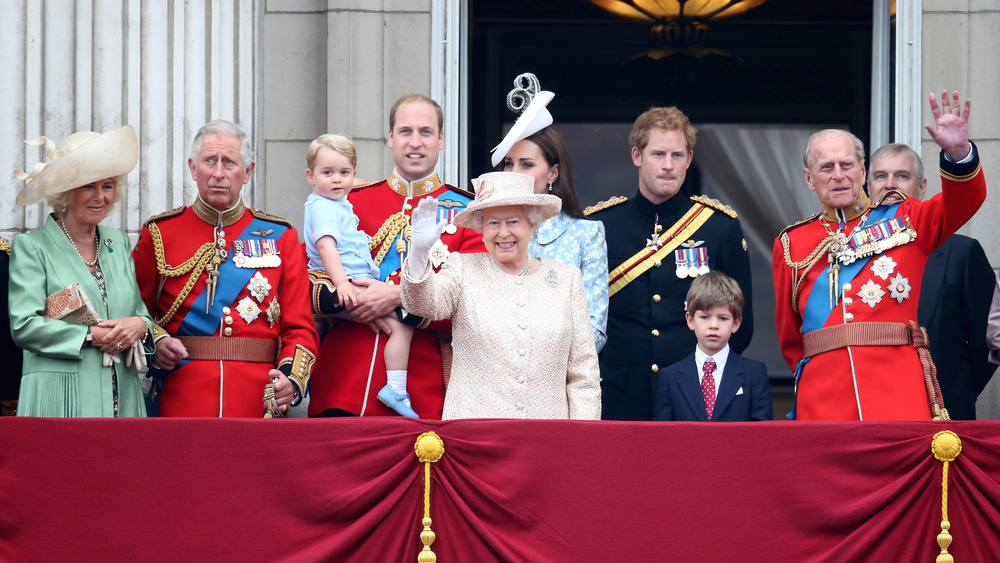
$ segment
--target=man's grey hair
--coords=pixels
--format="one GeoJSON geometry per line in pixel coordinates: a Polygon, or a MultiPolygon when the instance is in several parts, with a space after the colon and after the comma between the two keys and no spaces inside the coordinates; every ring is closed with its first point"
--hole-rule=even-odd
{"type": "Polygon", "coordinates": [[[837,129],[825,129],[816,132],[810,136],[807,142],[803,158],[804,164],[807,169],[812,169],[815,159],[812,153],[812,146],[815,140],[826,135],[838,133],[843,134],[849,137],[854,145],[858,162],[863,164],[865,161],[864,154],[865,156],[864,144],[858,137],[849,131],[837,129]]]}
{"type": "MultiPolygon", "coordinates": [[[[891,143],[881,147],[872,154],[871,161],[871,166],[873,166],[877,158],[881,156],[895,156],[901,154],[906,154],[911,158],[915,175],[916,182],[919,183],[924,177],[924,167],[920,155],[908,145],[903,143],[891,143]]],[[[868,177],[871,178],[871,173],[868,177]]]]}
{"type": "Polygon", "coordinates": [[[245,169],[254,159],[254,154],[248,136],[238,124],[226,120],[218,119],[207,123],[198,130],[191,145],[189,157],[192,161],[196,161],[201,150],[204,137],[211,135],[221,135],[237,137],[241,143],[241,157],[245,169]]]}

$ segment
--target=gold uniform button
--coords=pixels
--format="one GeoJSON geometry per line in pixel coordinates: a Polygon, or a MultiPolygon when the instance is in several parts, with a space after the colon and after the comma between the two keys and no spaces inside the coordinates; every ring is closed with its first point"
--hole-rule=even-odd
{"type": "Polygon", "coordinates": [[[852,289],[852,285],[849,283],[845,283],[843,286],[843,290],[844,292],[851,291],[852,289]]]}
{"type": "Polygon", "coordinates": [[[652,301],[655,303],[659,303],[661,300],[661,296],[658,294],[654,294],[652,297],[652,301]]]}
{"type": "Polygon", "coordinates": [[[659,368],[657,364],[653,364],[651,367],[652,374],[653,373],[657,373],[659,370],[659,368]]]}
{"type": "Polygon", "coordinates": [[[847,306],[851,306],[853,303],[853,299],[849,297],[844,297],[844,305],[847,306]]]}
{"type": "Polygon", "coordinates": [[[659,337],[660,333],[658,330],[659,329],[653,329],[651,332],[652,336],[655,337],[659,337]]]}
{"type": "Polygon", "coordinates": [[[662,266],[662,262],[661,260],[657,260],[653,263],[656,268],[660,268],[662,266]]]}
{"type": "Polygon", "coordinates": [[[224,319],[224,323],[227,325],[232,325],[233,323],[233,318],[230,316],[226,316],[224,319]]]}
{"type": "Polygon", "coordinates": [[[411,204],[410,203],[406,203],[403,208],[407,211],[411,211],[413,208],[411,204]]]}
{"type": "Polygon", "coordinates": [[[230,327],[226,327],[224,330],[224,335],[227,336],[231,336],[233,332],[233,329],[230,327]]]}
{"type": "Polygon", "coordinates": [[[849,322],[853,321],[854,317],[855,316],[851,313],[846,313],[844,316],[844,318],[845,322],[849,322]]]}
{"type": "Polygon", "coordinates": [[[224,315],[228,315],[231,313],[231,309],[228,307],[224,307],[222,311],[224,315]]]}

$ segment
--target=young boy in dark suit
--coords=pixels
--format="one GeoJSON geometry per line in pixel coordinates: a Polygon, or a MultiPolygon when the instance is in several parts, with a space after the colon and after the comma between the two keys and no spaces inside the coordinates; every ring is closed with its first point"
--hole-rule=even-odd
{"type": "Polygon", "coordinates": [[[772,400],[766,368],[763,363],[741,357],[729,348],[729,337],[740,328],[744,298],[738,284],[733,279],[718,271],[711,271],[694,279],[686,297],[686,318],[688,327],[693,330],[698,342],[695,351],[683,360],[660,371],[658,390],[653,404],[654,420],[669,421],[749,421],[773,420],[772,400]]]}

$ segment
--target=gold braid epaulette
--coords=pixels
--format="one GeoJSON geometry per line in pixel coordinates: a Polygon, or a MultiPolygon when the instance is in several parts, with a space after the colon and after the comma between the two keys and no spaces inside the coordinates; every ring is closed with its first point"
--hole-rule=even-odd
{"type": "MultiPolygon", "coordinates": [[[[409,216],[402,212],[398,212],[388,217],[369,242],[369,249],[372,250],[379,248],[378,252],[373,258],[375,265],[380,266],[385,256],[391,248],[390,244],[402,231],[405,241],[408,243],[410,239],[409,216]]],[[[406,248],[400,250],[401,259],[406,248]]]]}
{"type": "Polygon", "coordinates": [[[185,207],[181,206],[169,211],[167,211],[151,217],[144,223],[144,226],[149,226],[157,221],[176,216],[180,214],[184,211],[185,207]]]}
{"type": "Polygon", "coordinates": [[[802,283],[807,275],[828,249],[830,245],[837,238],[832,235],[826,236],[804,261],[796,262],[792,261],[790,254],[790,241],[788,233],[793,228],[813,221],[820,217],[820,213],[788,226],[779,233],[779,239],[782,245],[785,264],[792,270],[792,288],[791,303],[793,311],[798,313],[798,296],[802,283]]]}
{"type": "Polygon", "coordinates": [[[6,252],[9,256],[10,252],[10,242],[6,239],[2,237],[0,237],[0,251],[6,252]]]}
{"type": "Polygon", "coordinates": [[[586,207],[583,212],[585,216],[589,216],[591,214],[620,204],[626,202],[628,198],[624,196],[614,196],[607,200],[599,202],[593,205],[586,207]]]}
{"type": "Polygon", "coordinates": [[[703,196],[692,196],[689,200],[700,203],[722,212],[732,218],[737,218],[737,212],[731,207],[716,199],[703,196]]]}
{"type": "Polygon", "coordinates": [[[287,227],[294,227],[291,223],[285,219],[281,217],[270,214],[258,209],[254,208],[247,208],[255,218],[266,220],[280,224],[281,224],[287,227]]]}
{"type": "Polygon", "coordinates": [[[155,322],[163,328],[171,320],[192,290],[197,281],[214,254],[214,245],[210,242],[203,244],[192,257],[176,267],[171,267],[166,263],[165,253],[161,234],[156,223],[146,223],[149,231],[159,274],[166,277],[178,277],[190,272],[189,278],[166,313],[155,322]]]}

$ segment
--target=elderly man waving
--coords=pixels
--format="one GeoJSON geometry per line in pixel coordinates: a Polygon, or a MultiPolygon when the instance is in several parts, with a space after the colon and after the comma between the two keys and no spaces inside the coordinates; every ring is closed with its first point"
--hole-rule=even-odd
{"type": "Polygon", "coordinates": [[[821,213],[784,229],[775,243],[772,261],[775,283],[777,328],[783,356],[797,377],[795,418],[821,420],[923,419],[945,417],[927,349],[925,333],[916,323],[921,281],[929,254],[973,216],[985,199],[985,182],[975,145],[968,141],[969,101],[962,108],[957,91],[951,98],[944,91],[940,107],[932,93],[929,101],[936,125],[925,127],[941,149],[942,193],[924,202],[911,198],[889,205],[872,204],[863,191],[865,180],[864,149],[861,141],[847,131],[823,130],[810,137],[805,153],[805,181],[823,205],[821,213]]]}

